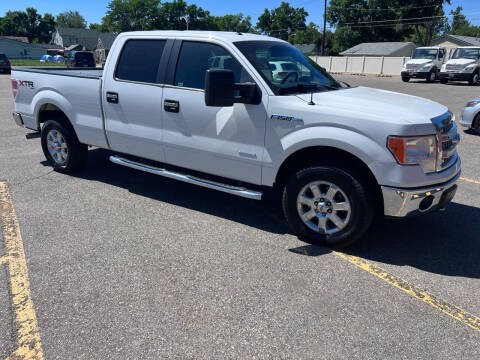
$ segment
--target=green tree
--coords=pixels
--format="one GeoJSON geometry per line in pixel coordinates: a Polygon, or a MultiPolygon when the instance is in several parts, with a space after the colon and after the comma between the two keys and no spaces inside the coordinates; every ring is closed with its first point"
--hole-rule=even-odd
{"type": "Polygon", "coordinates": [[[306,19],[309,13],[303,8],[294,8],[287,2],[282,2],[279,7],[271,10],[265,9],[262,15],[258,19],[256,27],[263,33],[280,38],[287,41],[295,32],[302,29],[306,29],[306,19]]]}
{"type": "Polygon", "coordinates": [[[77,11],[70,11],[72,10],[61,13],[59,13],[56,18],[56,20],[58,27],[71,28],[81,28],[85,29],[86,27],[86,21],[84,17],[77,11]]]}
{"type": "Polygon", "coordinates": [[[449,15],[452,15],[452,21],[450,27],[450,33],[455,35],[472,36],[476,37],[480,36],[480,26],[475,26],[471,24],[463,13],[463,9],[460,5],[456,9],[451,11],[449,15]]]}
{"type": "Polygon", "coordinates": [[[255,32],[252,25],[250,16],[244,17],[242,13],[238,14],[228,14],[223,16],[219,16],[215,17],[214,21],[216,26],[216,29],[220,31],[229,31],[236,32],[234,31],[243,32],[255,32]]]}
{"type": "Polygon", "coordinates": [[[3,18],[0,18],[0,35],[23,36],[27,36],[30,42],[47,42],[51,39],[51,35],[55,27],[55,20],[53,15],[47,13],[43,15],[38,14],[37,10],[33,8],[27,8],[26,11],[8,11],[3,18]]]}

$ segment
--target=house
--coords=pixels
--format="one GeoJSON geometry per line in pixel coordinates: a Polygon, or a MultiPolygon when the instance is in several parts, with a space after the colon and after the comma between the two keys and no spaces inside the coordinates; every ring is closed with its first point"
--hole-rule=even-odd
{"type": "Polygon", "coordinates": [[[74,45],[78,44],[82,46],[85,50],[93,51],[97,46],[99,35],[100,33],[97,31],[88,29],[72,28],[57,28],[53,34],[52,37],[51,43],[65,48],[74,45]]]}
{"type": "Polygon", "coordinates": [[[41,46],[37,44],[30,44],[22,41],[16,40],[11,39],[6,37],[0,37],[0,53],[4,53],[9,59],[18,59],[22,58],[27,59],[40,59],[45,53],[45,49],[41,46]]]}
{"type": "Polygon", "coordinates": [[[340,55],[345,56],[373,56],[396,57],[407,57],[411,56],[413,52],[416,48],[415,44],[411,42],[378,42],[374,43],[362,43],[355,46],[340,53],[340,55]]]}
{"type": "Polygon", "coordinates": [[[111,47],[118,34],[116,33],[100,33],[98,39],[97,46],[95,52],[96,63],[104,63],[111,47]]]}
{"type": "Polygon", "coordinates": [[[480,38],[474,37],[455,35],[445,34],[431,41],[431,46],[438,46],[447,48],[447,53],[450,57],[456,47],[463,46],[480,46],[480,38]]]}

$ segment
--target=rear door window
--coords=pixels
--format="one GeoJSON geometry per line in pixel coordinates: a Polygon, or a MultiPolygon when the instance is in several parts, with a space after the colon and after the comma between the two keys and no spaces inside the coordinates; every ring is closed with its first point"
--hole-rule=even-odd
{"type": "Polygon", "coordinates": [[[137,40],[128,40],[122,50],[115,73],[116,79],[124,80],[148,83],[157,83],[157,75],[161,57],[167,40],[155,40],[139,39],[137,40]]]}

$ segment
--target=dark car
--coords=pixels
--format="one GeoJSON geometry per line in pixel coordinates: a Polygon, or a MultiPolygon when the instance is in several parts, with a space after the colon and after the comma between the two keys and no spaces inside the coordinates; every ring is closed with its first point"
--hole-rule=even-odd
{"type": "Polygon", "coordinates": [[[11,65],[9,60],[4,53],[0,53],[0,72],[10,74],[11,72],[11,65]]]}
{"type": "Polygon", "coordinates": [[[84,51],[74,51],[76,52],[72,52],[72,57],[70,62],[70,66],[77,67],[95,67],[95,61],[94,56],[92,52],[84,51]]]}

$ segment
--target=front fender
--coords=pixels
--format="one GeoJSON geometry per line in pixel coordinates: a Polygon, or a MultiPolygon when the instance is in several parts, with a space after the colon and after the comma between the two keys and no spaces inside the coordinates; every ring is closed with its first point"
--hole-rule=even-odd
{"type": "MultiPolygon", "coordinates": [[[[263,184],[267,186],[272,186],[279,170],[288,157],[298,151],[306,148],[322,146],[334,148],[345,151],[357,157],[368,166],[375,162],[391,163],[395,161],[385,145],[381,146],[372,139],[363,134],[358,133],[348,129],[332,127],[317,126],[304,128],[288,134],[279,140],[280,143],[270,149],[267,148],[267,155],[265,159],[262,180],[263,184]]],[[[377,181],[382,177],[374,173],[377,181]]]]}

